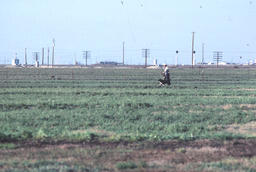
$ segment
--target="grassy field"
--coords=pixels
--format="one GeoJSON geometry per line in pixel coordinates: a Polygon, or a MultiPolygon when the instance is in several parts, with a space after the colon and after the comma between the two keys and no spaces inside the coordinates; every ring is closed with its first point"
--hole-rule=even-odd
{"type": "Polygon", "coordinates": [[[256,131],[256,68],[171,68],[171,86],[165,87],[158,87],[158,81],[161,70],[155,69],[123,69],[103,68],[97,69],[87,68],[48,69],[0,68],[0,156],[0,167],[6,171],[23,169],[36,170],[58,169],[80,171],[117,171],[122,170],[143,171],[163,171],[180,170],[189,171],[192,167],[197,170],[227,171],[234,170],[238,166],[242,164],[240,171],[256,170],[256,152],[254,151],[256,131]],[[184,159],[196,156],[214,157],[202,163],[194,160],[188,161],[184,159]],[[231,153],[237,149],[232,144],[238,143],[245,146],[235,157],[231,153]],[[155,145],[168,144],[172,145],[177,142],[176,146],[171,146],[166,149],[155,145]],[[174,157],[181,157],[180,164],[166,155],[174,157]],[[150,159],[149,151],[158,161],[150,159]],[[223,155],[222,159],[216,159],[216,155],[223,155]],[[242,154],[248,149],[251,154],[242,154]],[[20,153],[21,157],[16,157],[14,153],[20,153]],[[113,157],[112,161],[107,161],[108,157],[113,157]],[[88,159],[84,164],[82,159],[88,159]],[[25,160],[19,161],[24,156],[25,160]],[[102,165],[96,163],[100,161],[102,165]]]}

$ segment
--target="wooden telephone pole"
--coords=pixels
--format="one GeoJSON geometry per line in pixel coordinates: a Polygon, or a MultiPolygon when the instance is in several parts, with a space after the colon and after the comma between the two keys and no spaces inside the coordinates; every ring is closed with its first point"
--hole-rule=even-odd
{"type": "Polygon", "coordinates": [[[90,56],[90,51],[83,51],[83,57],[85,60],[85,66],[89,65],[87,63],[88,59],[90,56]]]}
{"type": "Polygon", "coordinates": [[[150,50],[148,49],[142,49],[142,55],[145,59],[145,69],[147,67],[147,63],[149,56],[149,54],[150,50]]]}
{"type": "Polygon", "coordinates": [[[125,64],[124,60],[125,56],[125,42],[123,42],[123,57],[122,55],[123,59],[123,66],[125,64]]]}
{"type": "Polygon", "coordinates": [[[47,64],[49,68],[50,53],[50,48],[48,46],[47,57],[47,64]]]}
{"type": "Polygon", "coordinates": [[[192,69],[194,65],[194,53],[195,55],[194,46],[194,38],[195,32],[192,32],[192,69]]]}
{"type": "Polygon", "coordinates": [[[55,51],[54,53],[55,49],[55,39],[53,39],[53,43],[52,52],[52,68],[54,65],[54,60],[55,56],[54,58],[55,54],[55,51]]]}
{"type": "Polygon", "coordinates": [[[44,65],[44,48],[42,48],[42,65],[44,65]]]}
{"type": "Polygon", "coordinates": [[[24,56],[25,60],[25,67],[27,67],[27,48],[25,48],[25,58],[24,56]]]}
{"type": "Polygon", "coordinates": [[[204,64],[204,50],[205,44],[203,42],[202,47],[202,64],[204,64]]]}

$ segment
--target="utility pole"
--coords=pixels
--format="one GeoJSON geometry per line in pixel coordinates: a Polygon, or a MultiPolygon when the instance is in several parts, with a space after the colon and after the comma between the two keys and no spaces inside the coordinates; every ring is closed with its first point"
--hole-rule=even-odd
{"type": "Polygon", "coordinates": [[[179,51],[177,49],[176,54],[176,64],[174,65],[178,66],[178,57],[179,51]]]}
{"type": "Polygon", "coordinates": [[[42,65],[44,65],[44,48],[42,48],[42,65]]]}
{"type": "Polygon", "coordinates": [[[39,67],[39,53],[41,52],[33,52],[33,58],[35,61],[35,67],[39,67]]]}
{"type": "Polygon", "coordinates": [[[85,60],[85,64],[87,67],[87,62],[90,55],[90,51],[83,51],[83,57],[85,60]]]}
{"type": "Polygon", "coordinates": [[[202,47],[202,64],[204,64],[204,48],[205,44],[203,42],[202,47]]]}
{"type": "Polygon", "coordinates": [[[195,54],[194,47],[194,38],[195,32],[192,32],[192,67],[193,69],[194,61],[194,52],[195,54]]]}
{"type": "Polygon", "coordinates": [[[123,66],[125,64],[124,60],[125,56],[125,42],[123,42],[123,66]]]}
{"type": "Polygon", "coordinates": [[[27,67],[27,48],[25,48],[25,67],[27,67]]]}
{"type": "Polygon", "coordinates": [[[50,48],[48,46],[48,50],[47,53],[48,51],[47,56],[47,64],[49,68],[49,64],[50,52],[50,48]]]}
{"type": "Polygon", "coordinates": [[[219,65],[219,63],[222,59],[223,55],[223,52],[218,51],[214,51],[213,54],[213,60],[217,62],[217,69],[219,65]]]}
{"type": "Polygon", "coordinates": [[[145,69],[147,66],[147,60],[149,57],[149,49],[142,49],[142,55],[145,59],[145,69]]]}
{"type": "Polygon", "coordinates": [[[55,53],[54,55],[55,51],[54,53],[55,45],[55,39],[53,37],[53,41],[52,54],[52,68],[54,65],[54,57],[55,53]]]}

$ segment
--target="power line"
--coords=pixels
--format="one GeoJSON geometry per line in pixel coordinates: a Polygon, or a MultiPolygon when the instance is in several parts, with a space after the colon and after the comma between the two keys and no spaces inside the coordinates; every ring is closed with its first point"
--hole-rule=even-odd
{"type": "Polygon", "coordinates": [[[147,62],[150,55],[150,50],[148,49],[142,49],[142,55],[145,59],[145,67],[147,67],[147,62]]]}
{"type": "Polygon", "coordinates": [[[44,48],[42,48],[42,65],[44,65],[44,48]]]}
{"type": "Polygon", "coordinates": [[[24,56],[25,60],[25,66],[27,66],[27,48],[25,48],[25,58],[24,56]]]}
{"type": "Polygon", "coordinates": [[[195,55],[194,46],[194,38],[195,32],[192,32],[192,67],[193,69],[194,61],[194,53],[195,55]]]}
{"type": "Polygon", "coordinates": [[[85,60],[85,64],[87,67],[87,63],[89,56],[90,58],[90,51],[83,51],[83,57],[85,60]]]}
{"type": "Polygon", "coordinates": [[[217,69],[219,64],[219,63],[222,59],[223,55],[223,52],[219,51],[214,51],[213,54],[213,60],[217,62],[217,69]]]}
{"type": "Polygon", "coordinates": [[[202,64],[204,64],[204,50],[205,44],[203,42],[202,47],[202,64]]]}
{"type": "Polygon", "coordinates": [[[54,65],[54,57],[55,53],[54,55],[55,51],[54,53],[55,47],[55,39],[53,37],[53,41],[52,54],[52,68],[54,65]]]}
{"type": "Polygon", "coordinates": [[[47,65],[49,68],[49,64],[50,52],[50,48],[48,46],[47,55],[47,65]]]}
{"type": "Polygon", "coordinates": [[[124,60],[125,56],[125,42],[123,42],[123,66],[125,64],[124,60]]]}

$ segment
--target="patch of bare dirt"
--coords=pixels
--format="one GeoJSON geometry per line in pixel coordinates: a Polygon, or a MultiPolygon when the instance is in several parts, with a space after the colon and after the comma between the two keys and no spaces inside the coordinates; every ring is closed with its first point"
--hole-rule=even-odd
{"type": "MultiPolygon", "coordinates": [[[[128,143],[123,142],[115,143],[76,143],[78,144],[70,143],[23,145],[19,148],[11,150],[0,150],[0,162],[8,159],[8,161],[25,161],[34,162],[38,160],[44,159],[62,162],[81,164],[86,164],[92,166],[102,166],[110,171],[116,171],[116,164],[122,162],[145,162],[149,168],[144,167],[144,171],[167,171],[171,169],[166,169],[166,167],[171,165],[174,171],[183,171],[190,163],[201,163],[214,162],[232,158],[241,160],[245,158],[249,158],[256,157],[256,139],[251,139],[249,140],[232,140],[228,141],[214,140],[180,141],[175,140],[155,143],[156,142],[128,143]],[[153,166],[156,169],[152,169],[153,166]]],[[[139,171],[143,171],[141,168],[139,171]]]]}

